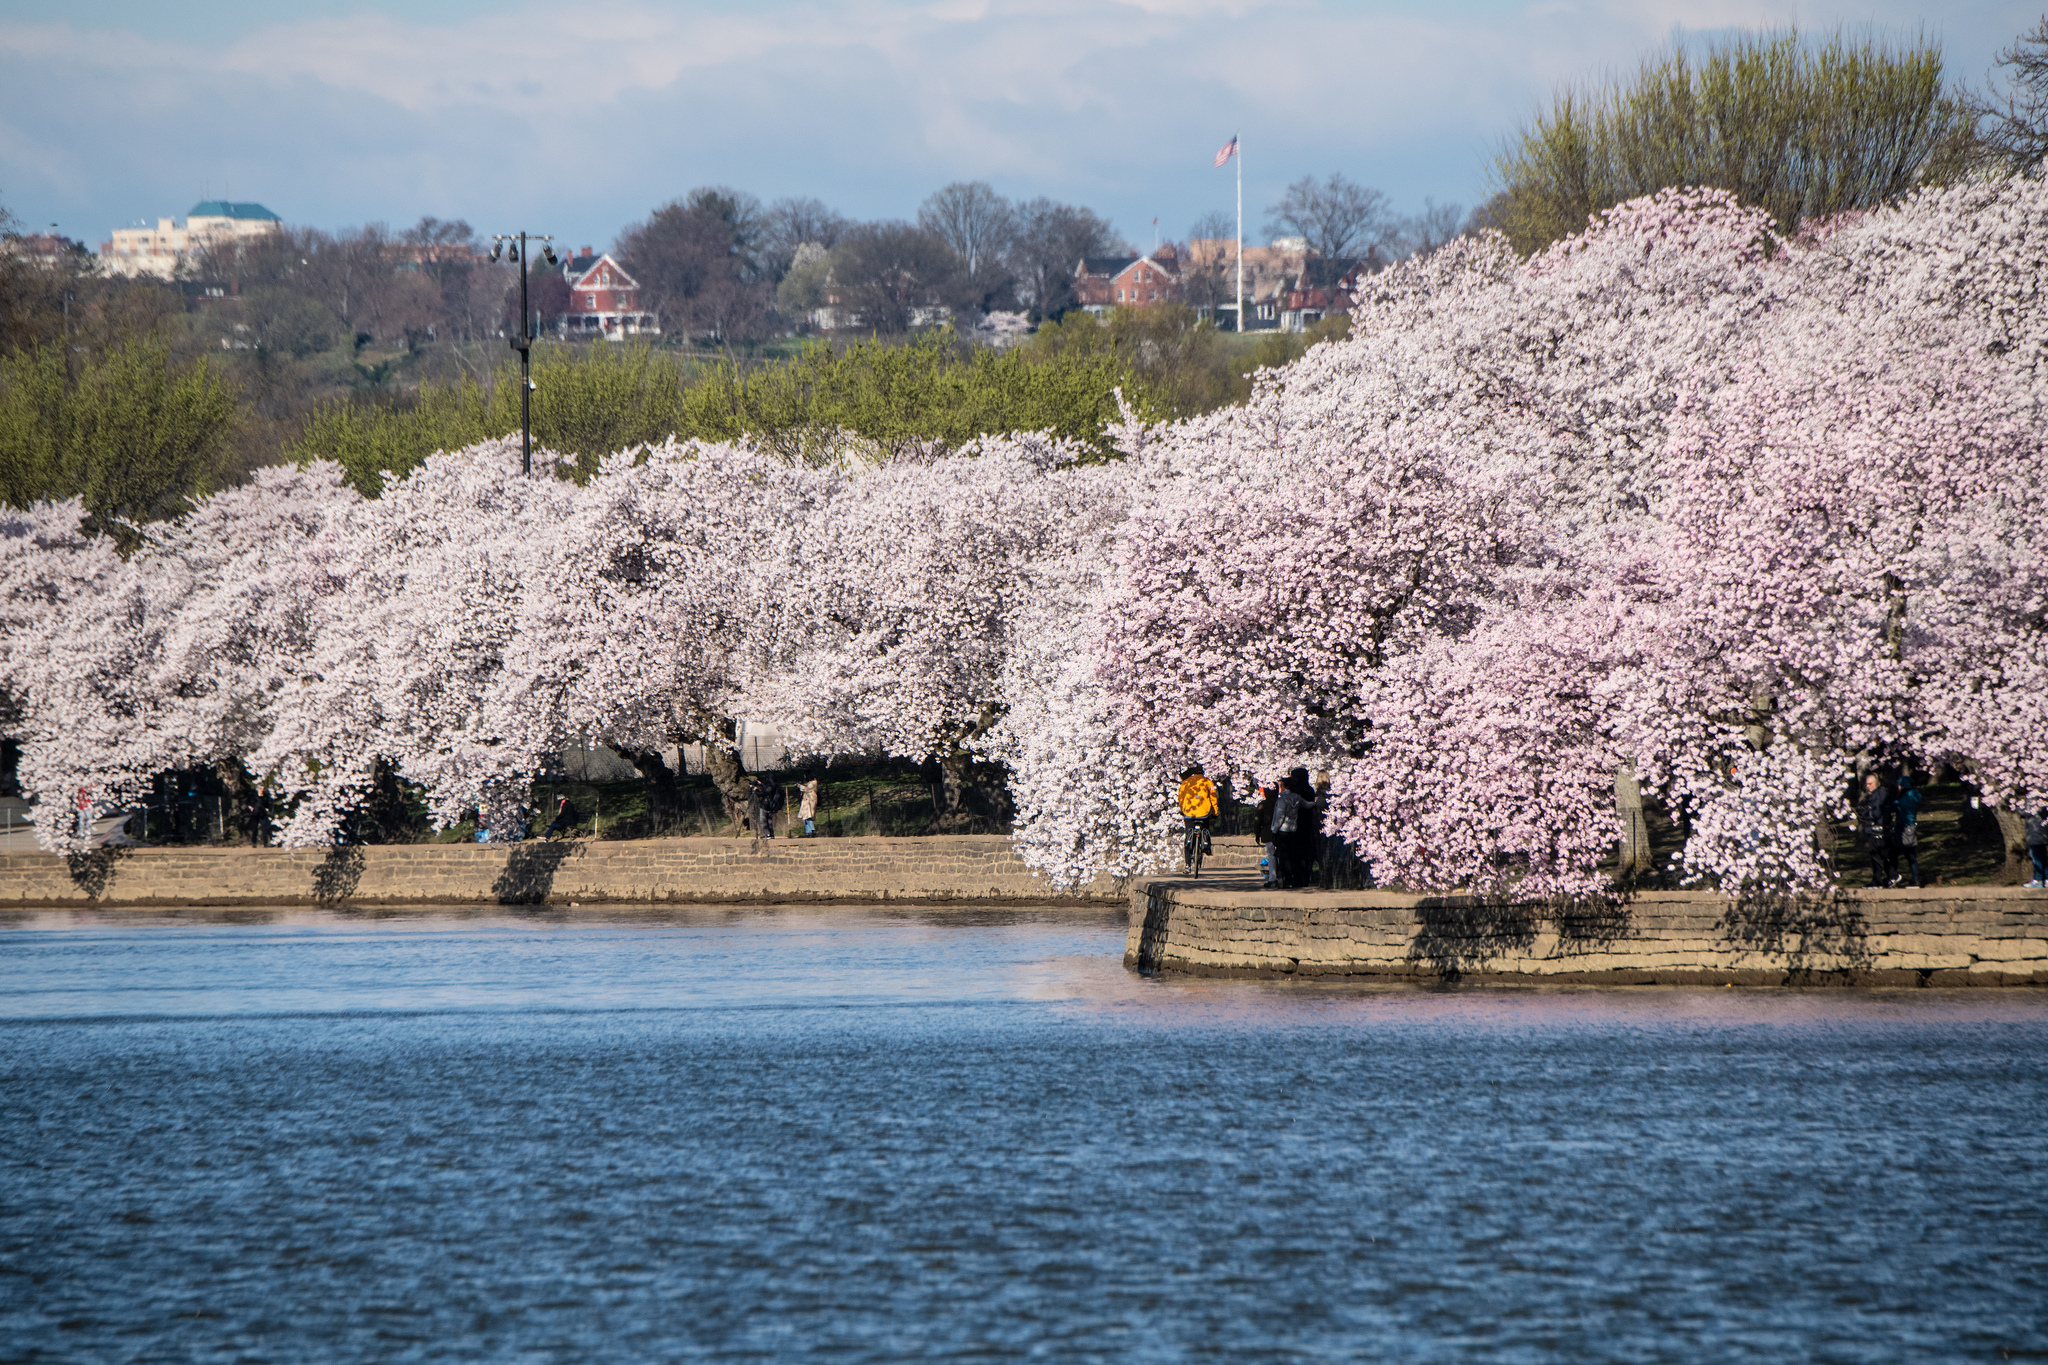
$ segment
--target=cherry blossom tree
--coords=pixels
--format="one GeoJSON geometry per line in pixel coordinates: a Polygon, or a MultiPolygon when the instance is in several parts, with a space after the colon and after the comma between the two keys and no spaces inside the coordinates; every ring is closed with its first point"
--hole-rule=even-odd
{"type": "Polygon", "coordinates": [[[520,476],[508,441],[440,454],[366,501],[326,466],[267,471],[152,532],[128,557],[81,531],[75,504],[0,514],[0,724],[19,737],[46,847],[77,848],[70,796],[133,799],[161,769],[205,762],[257,775],[288,808],[286,843],[323,844],[384,767],[422,785],[438,820],[503,819],[548,755],[576,739],[609,743],[641,766],[659,809],[673,782],[663,749],[702,741],[728,799],[740,798],[736,719],[774,715],[802,747],[939,760],[955,812],[972,757],[1008,765],[1021,854],[1060,886],[1157,867],[1172,845],[1171,781],[1186,760],[1267,774],[1298,762],[1334,769],[1331,824],[1388,880],[1419,888],[1575,901],[1615,894],[1602,868],[1623,827],[1615,774],[1636,775],[1689,831],[1676,871],[1734,894],[1811,891],[1831,877],[1817,839],[1860,765],[1904,754],[1963,765],[2002,807],[2048,801],[2048,545],[2043,544],[2048,183],[2019,178],[1961,186],[1780,236],[1718,191],[1680,189],[1619,206],[1526,263],[1493,237],[1462,241],[1374,276],[1349,337],[1259,377],[1245,406],[1151,428],[1127,412],[1107,466],[1041,436],[992,437],[944,458],[794,460],[741,445],[672,445],[609,455],[582,482],[520,476]]]}
{"type": "Polygon", "coordinates": [[[295,808],[279,832],[287,846],[318,846],[329,842],[343,817],[370,790],[380,759],[426,789],[435,818],[449,824],[479,802],[502,814],[521,797],[505,789],[504,736],[489,724],[484,707],[490,688],[502,673],[534,550],[564,519],[576,488],[555,478],[521,478],[517,441],[500,440],[432,457],[377,498],[352,505],[309,544],[301,573],[311,638],[296,684],[280,695],[275,721],[249,761],[295,808]]]}
{"type": "MultiPolygon", "coordinates": [[[[117,805],[141,799],[162,770],[211,764],[240,773],[239,759],[260,741],[272,717],[272,700],[287,686],[289,662],[307,638],[289,588],[295,555],[335,511],[359,500],[331,465],[261,471],[251,484],[201,499],[184,519],[155,525],[125,560],[106,541],[8,536],[7,543],[26,558],[22,583],[67,579],[72,591],[46,590],[37,614],[10,622],[8,653],[22,709],[24,785],[36,796],[39,836],[48,847],[70,851],[83,843],[69,798],[82,791],[98,802],[117,805]]],[[[68,507],[44,511],[44,524],[70,516],[68,507]]]]}
{"type": "Polygon", "coordinates": [[[848,473],[791,542],[780,628],[754,689],[756,709],[775,716],[797,743],[823,754],[874,752],[939,762],[945,794],[941,826],[961,823],[967,770],[978,741],[1006,714],[1003,673],[1019,642],[1020,623],[1037,593],[1036,572],[1100,547],[1103,530],[1123,518],[1129,480],[1122,467],[1080,466],[1081,448],[1052,438],[987,438],[952,456],[902,459],[848,473]]]}
{"type": "Polygon", "coordinates": [[[661,753],[666,746],[701,743],[717,784],[735,813],[744,802],[743,772],[734,736],[761,660],[771,652],[781,616],[804,585],[789,575],[794,543],[845,477],[837,470],[811,468],[743,447],[691,443],[623,453],[606,459],[586,486],[572,494],[560,524],[534,539],[508,661],[486,698],[489,728],[505,740],[499,753],[509,781],[573,738],[609,744],[632,759],[649,781],[659,822],[675,781],[661,753]]]}

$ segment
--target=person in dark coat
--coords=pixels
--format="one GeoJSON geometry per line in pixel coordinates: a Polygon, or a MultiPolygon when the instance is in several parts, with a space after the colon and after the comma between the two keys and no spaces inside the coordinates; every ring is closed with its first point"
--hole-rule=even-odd
{"type": "Polygon", "coordinates": [[[1922,886],[1922,877],[1918,863],[1919,831],[1917,821],[1923,798],[1922,781],[1909,771],[1900,775],[1895,803],[1898,814],[1898,855],[1905,865],[1906,876],[1914,888],[1922,886]]]}
{"type": "Polygon", "coordinates": [[[2024,842],[2032,864],[2033,878],[2026,886],[2035,889],[2048,889],[2048,807],[2034,811],[2026,817],[2024,827],[2024,842]]]}
{"type": "Polygon", "coordinates": [[[543,839],[552,840],[560,835],[572,833],[580,820],[580,813],[566,795],[558,795],[554,817],[544,831],[543,839]]]}
{"type": "MultiPolygon", "coordinates": [[[[1318,774],[1318,780],[1308,786],[1310,804],[1303,809],[1301,827],[1301,860],[1299,870],[1303,885],[1320,884],[1326,859],[1328,839],[1324,825],[1328,804],[1328,780],[1326,774],[1318,774]]],[[[1300,768],[1297,772],[1302,783],[1308,784],[1308,772],[1300,768]]]]}
{"type": "Polygon", "coordinates": [[[1254,815],[1254,836],[1265,849],[1264,885],[1270,887],[1279,885],[1280,855],[1273,831],[1273,820],[1279,789],[1272,785],[1262,785],[1259,789],[1260,799],[1254,815]]]}
{"type": "Polygon", "coordinates": [[[753,779],[750,793],[755,837],[772,839],[774,835],[774,815],[784,807],[785,799],[779,783],[772,783],[758,776],[753,779]]]}
{"type": "Polygon", "coordinates": [[[1889,788],[1878,774],[1873,772],[1865,776],[1866,792],[1861,808],[1861,821],[1864,849],[1870,861],[1872,886],[1878,888],[1889,887],[1897,880],[1896,855],[1898,844],[1898,808],[1889,788]]]}
{"type": "Polygon", "coordinates": [[[1294,768],[1282,782],[1272,823],[1280,887],[1292,889],[1308,885],[1314,865],[1314,847],[1320,833],[1322,809],[1306,768],[1294,768]]]}

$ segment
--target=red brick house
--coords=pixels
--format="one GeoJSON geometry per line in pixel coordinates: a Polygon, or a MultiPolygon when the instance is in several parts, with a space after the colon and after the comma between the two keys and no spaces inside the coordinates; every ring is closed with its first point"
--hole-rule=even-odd
{"type": "Polygon", "coordinates": [[[564,263],[564,275],[571,289],[570,301],[560,326],[564,338],[616,339],[629,335],[658,335],[661,329],[654,315],[641,309],[638,296],[640,286],[610,254],[594,255],[588,246],[564,263]]]}
{"type": "Polygon", "coordinates": [[[1364,261],[1355,264],[1331,289],[1313,284],[1305,266],[1286,292],[1279,313],[1280,330],[1296,332],[1303,331],[1333,315],[1349,312],[1356,304],[1356,298],[1370,272],[1370,264],[1364,261]]]}
{"type": "Polygon", "coordinates": [[[1172,247],[1162,247],[1149,256],[1085,258],[1077,265],[1075,284],[1078,305],[1090,313],[1100,314],[1118,306],[1145,307],[1177,299],[1179,291],[1179,261],[1172,247]]]}

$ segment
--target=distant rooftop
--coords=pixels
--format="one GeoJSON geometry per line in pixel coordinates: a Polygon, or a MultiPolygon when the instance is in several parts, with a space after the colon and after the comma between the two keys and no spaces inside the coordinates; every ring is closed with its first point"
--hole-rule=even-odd
{"type": "Polygon", "coordinates": [[[211,200],[198,203],[190,210],[188,217],[206,217],[281,222],[281,217],[259,203],[250,203],[211,200]]]}

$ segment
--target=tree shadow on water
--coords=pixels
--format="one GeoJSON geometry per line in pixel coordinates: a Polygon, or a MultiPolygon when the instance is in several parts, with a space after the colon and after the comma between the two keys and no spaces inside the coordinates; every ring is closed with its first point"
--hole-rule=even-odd
{"type": "Polygon", "coordinates": [[[513,846],[503,870],[495,881],[492,890],[499,904],[512,905],[544,904],[549,896],[558,868],[581,847],[573,842],[529,842],[513,846]]]}
{"type": "Polygon", "coordinates": [[[1140,932],[1135,967],[1142,972],[1154,972],[1159,969],[1170,928],[1174,908],[1169,896],[1157,887],[1147,887],[1145,916],[1140,932]]]}

